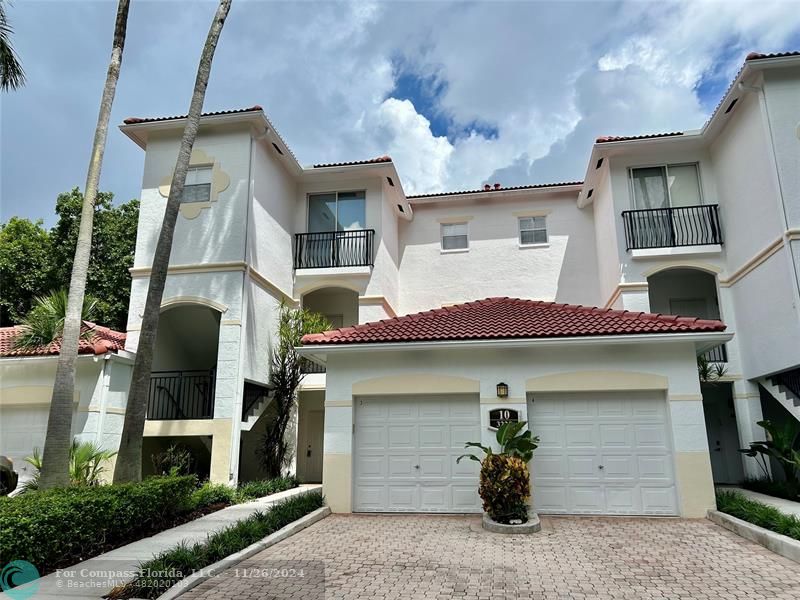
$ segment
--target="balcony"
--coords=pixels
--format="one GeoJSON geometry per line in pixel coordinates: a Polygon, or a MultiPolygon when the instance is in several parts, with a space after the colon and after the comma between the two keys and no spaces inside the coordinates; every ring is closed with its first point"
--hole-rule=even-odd
{"type": "Polygon", "coordinates": [[[294,269],[311,269],[349,267],[373,267],[374,243],[375,230],[369,229],[359,230],[335,231],[326,232],[300,233],[295,235],[294,264],[294,269]]]}
{"type": "Polygon", "coordinates": [[[727,350],[725,344],[722,344],[704,353],[703,355],[707,362],[712,363],[727,363],[728,361],[727,350]]]}
{"type": "Polygon", "coordinates": [[[321,365],[310,360],[306,359],[302,359],[300,364],[300,368],[301,374],[315,374],[326,373],[326,369],[325,365],[321,365]]]}
{"type": "Polygon", "coordinates": [[[693,246],[720,246],[723,241],[717,204],[681,207],[623,211],[622,215],[624,224],[627,250],[644,250],[662,248],[683,248],[693,246]]]}
{"type": "Polygon", "coordinates": [[[153,372],[151,376],[146,418],[152,420],[213,419],[215,382],[214,371],[167,371],[153,372]]]}

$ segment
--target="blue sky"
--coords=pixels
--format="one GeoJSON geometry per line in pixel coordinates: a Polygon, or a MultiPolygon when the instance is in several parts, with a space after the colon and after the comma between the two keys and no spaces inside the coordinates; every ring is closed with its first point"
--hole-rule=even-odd
{"type": "MultiPolygon", "coordinates": [[[[701,127],[749,51],[800,50],[800,27],[796,2],[447,2],[298,2],[235,0],[219,46],[206,99],[207,111],[261,104],[303,164],[392,155],[407,193],[475,188],[487,181],[509,185],[581,179],[593,139],[599,135],[643,133],[701,127]]],[[[30,79],[24,89],[0,97],[0,220],[18,215],[52,222],[56,194],[76,186],[82,187],[108,58],[116,2],[109,0],[59,2],[18,1],[9,8],[17,47],[30,79]]],[[[132,1],[126,48],[100,187],[125,200],[139,195],[144,153],[115,128],[125,117],[186,113],[200,50],[216,3],[208,1],[132,1]]]]}

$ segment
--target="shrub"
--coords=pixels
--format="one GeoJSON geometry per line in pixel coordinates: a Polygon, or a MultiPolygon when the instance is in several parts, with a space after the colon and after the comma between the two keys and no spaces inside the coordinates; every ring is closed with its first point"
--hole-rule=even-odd
{"type": "Polygon", "coordinates": [[[792,515],[787,515],[776,508],[747,498],[740,493],[728,491],[720,491],[716,496],[718,510],[756,525],[772,531],[795,539],[800,540],[800,518],[792,515]]]}
{"type": "Polygon", "coordinates": [[[746,489],[765,494],[798,502],[800,499],[800,485],[791,483],[784,481],[775,481],[769,478],[763,477],[761,478],[745,479],[742,483],[742,487],[746,489]]]}
{"type": "Polygon", "coordinates": [[[291,475],[287,477],[280,477],[267,480],[262,480],[252,481],[240,484],[237,491],[238,495],[238,501],[243,502],[262,497],[297,487],[298,483],[297,479],[291,475]]]}
{"type": "Polygon", "coordinates": [[[5,564],[12,560],[28,560],[43,574],[99,554],[109,548],[138,539],[144,534],[163,527],[176,517],[191,509],[191,496],[197,480],[191,477],[152,478],[136,483],[91,487],[73,487],[31,492],[15,498],[0,498],[0,564],[5,564]]]}
{"type": "Polygon", "coordinates": [[[180,444],[173,444],[164,451],[151,456],[151,460],[154,468],[157,475],[170,475],[175,476],[191,474],[195,462],[191,450],[180,444]]]}
{"type": "Polygon", "coordinates": [[[197,489],[192,493],[191,500],[193,508],[202,508],[217,504],[232,504],[238,501],[237,491],[228,485],[222,484],[214,484],[209,482],[205,482],[197,489]]]}
{"type": "Polygon", "coordinates": [[[497,429],[496,440],[502,451],[498,454],[494,453],[491,447],[484,446],[477,442],[468,442],[465,447],[478,447],[485,455],[483,459],[471,454],[466,454],[457,458],[457,463],[466,458],[481,463],[479,494],[483,502],[483,510],[495,521],[507,524],[513,521],[526,522],[528,518],[528,506],[530,499],[530,475],[528,465],[533,456],[533,452],[538,446],[539,439],[531,434],[530,430],[520,433],[527,422],[506,422],[497,429]]]}
{"type": "Polygon", "coordinates": [[[204,542],[190,545],[183,543],[154,557],[151,561],[141,564],[141,570],[145,575],[110,594],[110,598],[156,598],[184,578],[195,572],[251,545],[307,514],[323,506],[324,500],[319,491],[291,498],[276,504],[269,511],[255,513],[249,517],[213,534],[204,542]],[[173,574],[166,577],[146,576],[154,573],[173,574]]]}
{"type": "MultiPolygon", "coordinates": [[[[104,450],[101,446],[92,442],[81,442],[76,439],[72,443],[69,452],[69,471],[70,485],[82,486],[92,486],[99,485],[106,470],[106,463],[115,456],[116,452],[104,450]]],[[[38,489],[40,473],[42,462],[38,447],[34,449],[32,456],[26,457],[26,461],[35,468],[34,476],[23,484],[22,488],[24,492],[38,489]]]]}

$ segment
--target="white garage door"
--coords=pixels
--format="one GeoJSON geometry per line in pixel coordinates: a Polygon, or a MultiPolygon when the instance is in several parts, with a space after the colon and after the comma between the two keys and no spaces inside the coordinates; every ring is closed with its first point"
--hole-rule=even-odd
{"type": "Polygon", "coordinates": [[[678,514],[666,401],[662,394],[628,393],[534,394],[529,409],[532,431],[542,439],[532,464],[534,505],[541,513],[586,514],[672,515],[678,514]]]}
{"type": "Polygon", "coordinates": [[[0,411],[0,455],[8,456],[12,459],[21,479],[26,479],[31,475],[32,467],[25,462],[24,458],[31,456],[34,448],[38,447],[40,451],[43,450],[49,412],[49,406],[37,406],[35,407],[3,407],[0,411]]]}
{"type": "Polygon", "coordinates": [[[480,512],[480,501],[477,494],[478,480],[478,463],[466,459],[457,465],[456,458],[464,452],[465,441],[480,441],[480,412],[478,396],[433,396],[423,397],[396,396],[392,397],[367,397],[358,399],[355,405],[354,475],[354,511],[381,512],[480,512]]]}

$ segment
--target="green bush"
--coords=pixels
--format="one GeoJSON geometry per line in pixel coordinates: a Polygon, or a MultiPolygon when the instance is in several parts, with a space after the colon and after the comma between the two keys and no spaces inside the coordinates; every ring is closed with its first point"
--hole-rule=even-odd
{"type": "Polygon", "coordinates": [[[297,487],[298,483],[297,479],[291,475],[287,477],[280,477],[267,480],[262,480],[252,481],[240,484],[238,488],[238,501],[243,502],[262,497],[297,487]]]}
{"type": "Polygon", "coordinates": [[[783,513],[776,508],[749,499],[739,493],[730,491],[720,491],[716,496],[718,510],[753,524],[783,535],[800,540],[800,518],[783,513]]]}
{"type": "Polygon", "coordinates": [[[185,477],[151,478],[139,483],[90,487],[74,487],[30,492],[15,498],[0,498],[0,564],[5,564],[12,560],[28,560],[43,574],[97,555],[109,548],[141,538],[143,534],[162,528],[176,517],[192,509],[191,497],[197,481],[192,475],[185,477]]]}
{"type": "Polygon", "coordinates": [[[192,493],[191,500],[193,507],[200,509],[209,506],[217,504],[233,504],[237,502],[237,491],[233,488],[224,484],[214,484],[209,482],[205,482],[192,493]]]}
{"type": "Polygon", "coordinates": [[[745,479],[742,483],[743,488],[768,495],[793,501],[800,502],[800,485],[791,483],[784,481],[775,481],[770,478],[764,477],[760,478],[745,479]]]}
{"type": "Polygon", "coordinates": [[[204,542],[190,545],[183,543],[156,556],[151,561],[141,564],[141,571],[146,574],[162,573],[175,575],[171,577],[158,578],[147,576],[138,578],[121,589],[111,594],[111,598],[157,598],[169,588],[194,572],[245,548],[304,516],[323,506],[324,502],[320,492],[312,492],[301,496],[297,496],[276,504],[268,512],[259,512],[231,526],[213,534],[204,542]]]}

